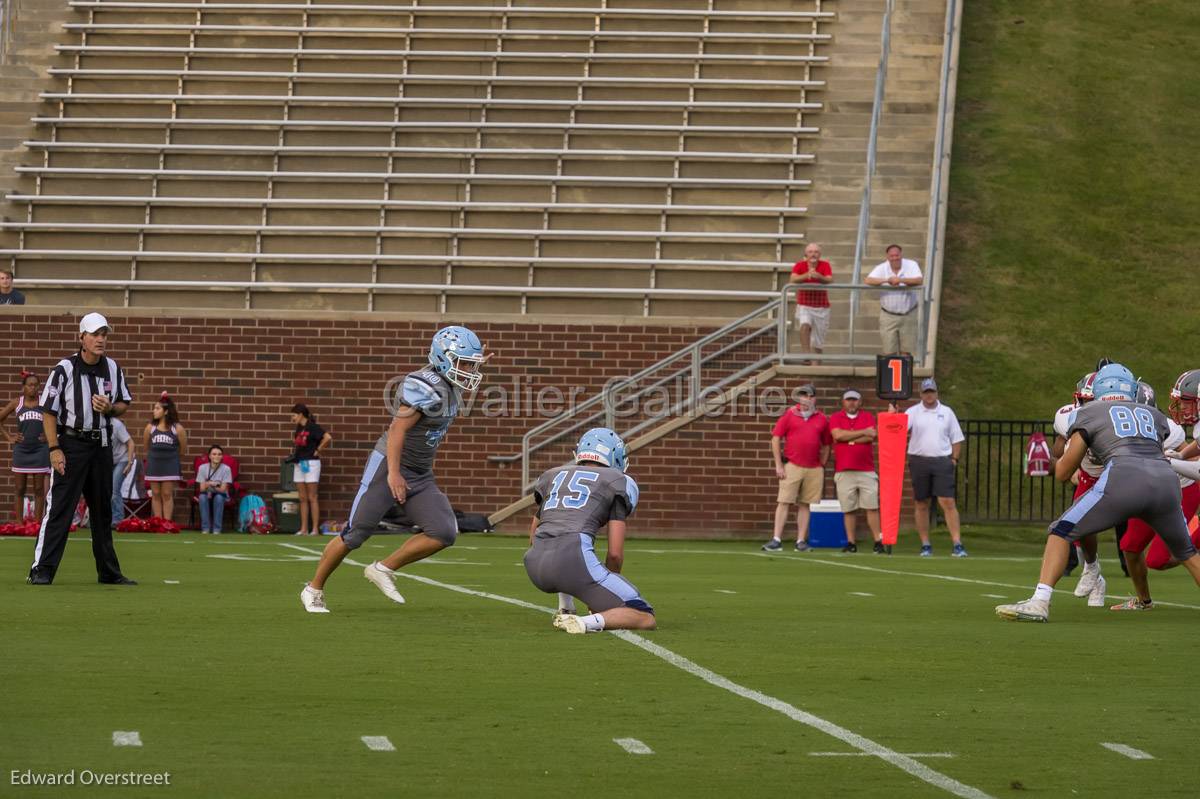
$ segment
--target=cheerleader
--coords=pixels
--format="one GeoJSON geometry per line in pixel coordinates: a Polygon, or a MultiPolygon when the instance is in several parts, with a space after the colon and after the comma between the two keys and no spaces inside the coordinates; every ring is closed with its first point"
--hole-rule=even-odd
{"type": "Polygon", "coordinates": [[[43,425],[43,415],[39,402],[39,379],[36,374],[23,370],[21,374],[22,392],[20,396],[6,404],[0,412],[0,424],[12,414],[16,416],[18,436],[4,429],[4,434],[13,448],[12,471],[16,476],[15,514],[18,522],[23,521],[24,498],[28,490],[34,494],[35,518],[40,520],[44,513],[46,493],[46,477],[50,472],[49,451],[43,425]]]}
{"type": "Polygon", "coordinates": [[[186,450],[186,433],[179,419],[177,407],[165,390],[153,406],[151,423],[146,426],[143,438],[147,453],[146,468],[146,481],[150,483],[152,498],[152,512],[155,517],[173,520],[175,483],[181,481],[180,453],[186,450]]]}

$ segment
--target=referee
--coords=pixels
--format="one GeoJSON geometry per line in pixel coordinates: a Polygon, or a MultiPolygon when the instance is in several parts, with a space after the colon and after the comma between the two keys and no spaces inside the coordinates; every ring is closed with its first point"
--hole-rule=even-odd
{"type": "Polygon", "coordinates": [[[41,396],[45,434],[49,445],[52,471],[48,502],[40,528],[28,583],[36,585],[51,585],[64,552],[72,517],[81,495],[86,499],[90,514],[92,547],[100,584],[137,585],[122,574],[114,548],[111,528],[113,468],[110,444],[112,433],[111,417],[123,415],[132,399],[120,367],[104,354],[111,327],[100,313],[89,313],[80,321],[80,350],[59,362],[52,371],[41,396]]]}

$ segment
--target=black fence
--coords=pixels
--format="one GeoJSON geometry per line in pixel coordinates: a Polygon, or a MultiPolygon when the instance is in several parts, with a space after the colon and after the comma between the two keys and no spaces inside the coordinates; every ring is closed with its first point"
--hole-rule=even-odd
{"type": "Polygon", "coordinates": [[[960,423],[966,438],[957,471],[957,500],[963,521],[982,522],[1044,522],[1052,520],[1070,506],[1074,488],[1071,483],[1059,483],[1053,476],[1031,477],[1026,474],[1025,459],[1029,438],[1035,432],[1041,432],[1052,446],[1055,436],[1052,424],[1044,421],[1012,420],[965,420],[960,423]]]}

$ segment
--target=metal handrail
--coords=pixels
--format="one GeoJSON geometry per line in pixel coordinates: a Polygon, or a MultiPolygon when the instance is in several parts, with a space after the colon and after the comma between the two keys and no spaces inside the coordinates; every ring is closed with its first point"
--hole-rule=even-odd
{"type": "Polygon", "coordinates": [[[18,8],[19,0],[0,0],[0,65],[7,64],[9,59],[11,44],[18,8]]]}
{"type": "MultiPolygon", "coordinates": [[[[894,9],[894,0],[887,0],[881,26],[881,53],[877,70],[867,149],[867,160],[863,191],[860,207],[851,280],[855,283],[861,282],[861,272],[870,222],[872,186],[876,168],[878,141],[878,132],[885,92],[888,60],[890,55],[890,26],[892,13],[894,9]]],[[[850,311],[850,330],[853,337],[858,309],[858,294],[852,299],[850,311]]]]}
{"type": "Polygon", "coordinates": [[[937,298],[944,252],[942,245],[944,241],[949,184],[949,164],[951,153],[949,142],[952,136],[952,127],[949,123],[954,111],[954,98],[956,87],[957,61],[961,28],[961,7],[957,0],[947,0],[941,76],[929,204],[929,225],[927,233],[926,272],[920,320],[921,363],[929,365],[931,329],[933,325],[932,315],[937,298]]]}

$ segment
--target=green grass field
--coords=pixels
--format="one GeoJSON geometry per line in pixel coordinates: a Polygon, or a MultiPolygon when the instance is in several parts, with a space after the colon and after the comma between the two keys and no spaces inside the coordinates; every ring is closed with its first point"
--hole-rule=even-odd
{"type": "Polygon", "coordinates": [[[1200,4],[1183,0],[1148,3],[1107,0],[1085,2],[995,0],[965,4],[953,154],[938,368],[944,399],[962,416],[977,418],[1049,418],[1058,405],[1069,400],[1074,383],[1102,354],[1125,362],[1164,396],[1182,370],[1199,367],[1193,350],[1191,317],[1181,305],[1194,282],[1193,230],[1200,203],[1188,164],[1194,162],[1194,134],[1200,124],[1200,83],[1194,79],[1195,31],[1200,29],[1200,4]]]}
{"type": "MultiPolygon", "coordinates": [[[[1036,530],[974,533],[968,529],[971,559],[951,560],[943,534],[934,559],[919,559],[910,540],[893,555],[760,554],[756,543],[631,541],[625,571],[657,608],[662,629],[631,640],[612,634],[569,636],[551,628],[548,615],[497,597],[549,607],[552,599],[530,587],[520,563],[524,543],[517,538],[464,536],[461,545],[409,570],[413,578],[398,581],[409,604],[391,604],[348,565],[327,586],[330,615],[306,615],[296,597],[324,541],[289,537],[122,535],[117,545],[125,572],[142,583],[134,588],[98,587],[87,542],[73,539],[54,587],[34,588],[20,581],[33,552],[31,539],[0,539],[0,621],[6,657],[0,720],[0,796],[645,796],[896,797],[1009,795],[1018,789],[1045,796],[1195,795],[1194,722],[1185,706],[1199,646],[1200,594],[1183,573],[1153,574],[1156,600],[1181,603],[1144,614],[1113,614],[1060,594],[1047,625],[1005,623],[992,615],[993,604],[1028,595],[1041,549],[1036,530]],[[12,773],[70,771],[171,773],[171,787],[35,788],[11,784],[12,773]],[[816,728],[829,723],[896,753],[953,755],[913,758],[918,776],[816,728]],[[1100,747],[1105,742],[1126,744],[1154,755],[1140,762],[1100,747]],[[142,747],[114,747],[113,731],[138,731],[142,747]],[[623,737],[643,741],[653,754],[631,755],[613,742],[623,737]],[[370,751],[362,736],[386,736],[397,751],[370,751]]],[[[365,562],[391,549],[398,539],[377,537],[356,555],[365,562]]],[[[1114,561],[1107,561],[1111,595],[1119,599],[1127,587],[1114,561]]]]}

